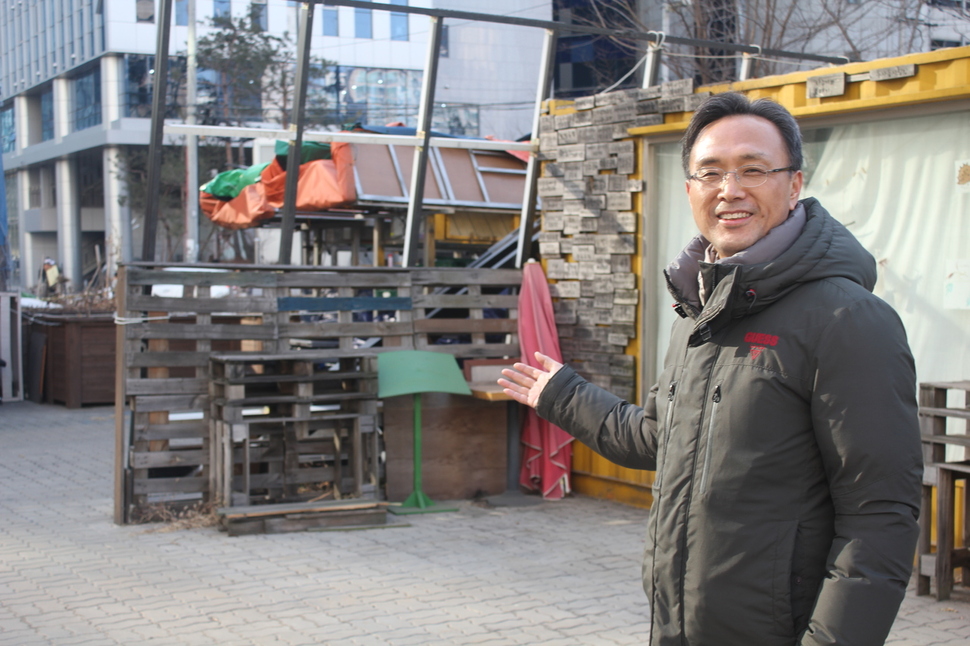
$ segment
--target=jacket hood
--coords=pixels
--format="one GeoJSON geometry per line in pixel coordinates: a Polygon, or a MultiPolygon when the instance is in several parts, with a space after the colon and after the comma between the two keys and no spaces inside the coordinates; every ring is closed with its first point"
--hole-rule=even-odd
{"type": "Polygon", "coordinates": [[[848,279],[872,292],[877,276],[875,259],[843,225],[832,217],[814,197],[801,200],[806,210],[806,221],[801,234],[790,247],[773,260],[753,265],[710,264],[703,261],[703,248],[694,241],[685,249],[682,257],[670,265],[665,273],[670,291],[680,306],[680,311],[697,319],[697,328],[707,339],[713,330],[710,326],[720,317],[722,323],[761,311],[804,283],[834,278],[848,279]],[[697,267],[713,290],[705,306],[701,309],[685,297],[692,282],[697,284],[697,267]],[[685,262],[685,256],[693,259],[685,262]]]}

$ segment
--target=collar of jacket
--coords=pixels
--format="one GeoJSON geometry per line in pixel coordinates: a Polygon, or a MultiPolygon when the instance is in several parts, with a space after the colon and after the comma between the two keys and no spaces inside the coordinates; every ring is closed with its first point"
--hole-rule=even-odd
{"type": "Polygon", "coordinates": [[[742,265],[702,262],[708,242],[698,235],[664,273],[668,287],[676,302],[674,307],[682,317],[695,319],[690,339],[691,345],[701,345],[732,320],[761,311],[805,282],[838,276],[850,279],[872,291],[876,276],[874,259],[843,226],[828,214],[813,197],[801,201],[805,208],[806,218],[801,233],[790,246],[773,259],[756,264],[742,265]],[[702,307],[697,296],[697,274],[699,270],[710,287],[707,301],[702,307]]]}

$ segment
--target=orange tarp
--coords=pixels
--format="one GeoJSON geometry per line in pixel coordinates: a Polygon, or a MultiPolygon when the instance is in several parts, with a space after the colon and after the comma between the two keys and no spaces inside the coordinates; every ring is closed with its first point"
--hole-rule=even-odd
{"type": "MultiPolygon", "coordinates": [[[[283,205],[286,175],[277,158],[262,171],[259,182],[246,186],[233,200],[223,201],[204,192],[200,195],[200,206],[205,214],[215,223],[225,228],[238,229],[253,227],[263,220],[271,218],[283,205]]],[[[342,142],[331,143],[331,159],[314,160],[300,166],[297,190],[296,207],[297,211],[318,211],[355,202],[356,194],[353,173],[353,155],[349,144],[342,142]]]]}

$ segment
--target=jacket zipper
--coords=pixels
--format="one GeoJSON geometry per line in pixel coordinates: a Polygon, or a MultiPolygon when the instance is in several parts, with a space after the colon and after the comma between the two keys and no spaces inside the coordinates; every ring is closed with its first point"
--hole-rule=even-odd
{"type": "Polygon", "coordinates": [[[657,490],[662,491],[662,483],[667,451],[667,445],[669,437],[673,411],[673,403],[675,396],[677,382],[672,382],[669,387],[667,397],[668,403],[668,407],[665,418],[663,442],[663,460],[658,464],[657,479],[657,490]]]}
{"type": "Polygon", "coordinates": [[[713,435],[719,404],[721,400],[721,388],[719,384],[715,388],[712,400],[712,405],[706,437],[705,457],[701,476],[700,489],[701,494],[706,493],[709,475],[713,443],[713,435]]]}

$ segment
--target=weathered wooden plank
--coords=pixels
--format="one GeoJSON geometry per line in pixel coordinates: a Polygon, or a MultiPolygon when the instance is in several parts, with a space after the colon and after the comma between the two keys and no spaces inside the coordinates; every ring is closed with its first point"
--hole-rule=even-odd
{"type": "Polygon", "coordinates": [[[292,311],[324,312],[351,311],[395,311],[412,309],[412,302],[410,297],[314,297],[290,296],[277,298],[277,311],[281,312],[292,311]]]}
{"type": "Polygon", "coordinates": [[[407,271],[382,268],[381,271],[339,273],[327,271],[313,272],[291,272],[279,275],[278,286],[286,288],[328,288],[345,287],[372,288],[394,288],[411,282],[407,271]]]}
{"type": "Polygon", "coordinates": [[[133,483],[133,494],[138,495],[144,495],[154,493],[208,493],[208,478],[202,477],[182,477],[180,478],[136,478],[133,483]]]}
{"type": "Polygon", "coordinates": [[[207,465],[209,461],[209,450],[172,450],[165,451],[133,452],[131,458],[131,466],[136,469],[147,468],[194,465],[207,465]]]}
{"type": "Polygon", "coordinates": [[[172,422],[161,424],[136,424],[133,431],[134,435],[134,441],[137,442],[166,439],[201,439],[207,437],[209,432],[208,422],[204,420],[195,420],[188,422],[172,422]]]}
{"type": "Polygon", "coordinates": [[[522,272],[518,269],[451,268],[420,269],[411,269],[411,282],[413,286],[424,285],[441,285],[464,286],[476,284],[481,285],[499,285],[520,286],[522,279],[522,272]]]}
{"type": "Polygon", "coordinates": [[[226,518],[248,518],[290,514],[339,511],[346,511],[366,509],[373,509],[387,506],[386,502],[358,500],[329,500],[325,501],[242,506],[221,508],[217,510],[217,514],[226,518]]]}
{"type": "Polygon", "coordinates": [[[373,527],[387,525],[386,509],[363,509],[348,511],[338,511],[314,514],[298,514],[280,517],[274,516],[266,517],[225,520],[224,525],[229,536],[239,536],[265,533],[270,534],[288,533],[299,531],[318,531],[373,527]]]}
{"type": "Polygon", "coordinates": [[[318,394],[304,397],[298,396],[253,396],[236,399],[216,400],[212,403],[218,405],[242,407],[289,403],[317,403],[374,398],[372,393],[361,393],[343,392],[331,394],[318,394]]]}
{"type": "Polygon", "coordinates": [[[390,321],[379,321],[377,322],[359,322],[349,323],[327,322],[301,323],[284,323],[279,326],[279,337],[284,338],[318,338],[341,337],[355,337],[364,338],[378,336],[397,336],[410,335],[413,331],[410,322],[390,321]]]}
{"type": "MultiPolygon", "coordinates": [[[[308,375],[274,374],[268,375],[248,375],[240,377],[216,377],[212,379],[217,382],[236,385],[297,383],[321,381],[339,381],[359,379],[377,379],[377,373],[365,371],[345,371],[333,372],[324,370],[308,375]]],[[[246,362],[247,364],[264,365],[274,363],[269,361],[260,362],[246,362]]]]}
{"type": "Polygon", "coordinates": [[[518,344],[492,344],[488,343],[482,344],[428,344],[418,344],[418,349],[429,351],[448,353],[460,358],[485,358],[520,357],[520,348],[518,344]]]}
{"type": "Polygon", "coordinates": [[[178,271],[168,271],[132,267],[128,269],[127,281],[129,285],[167,285],[200,286],[276,287],[279,279],[279,274],[272,272],[248,271],[220,271],[216,272],[178,271]]]}
{"type": "Polygon", "coordinates": [[[244,296],[206,299],[198,298],[176,298],[141,295],[129,295],[128,300],[129,311],[140,311],[186,313],[192,312],[207,313],[223,313],[227,312],[252,313],[276,312],[276,299],[268,297],[244,296]]]}
{"type": "Polygon", "coordinates": [[[129,397],[133,411],[140,413],[151,412],[192,411],[208,411],[209,403],[209,397],[207,393],[203,395],[172,395],[150,396],[142,395],[129,397]]]}
{"type": "Polygon", "coordinates": [[[518,296],[514,295],[489,294],[483,295],[458,295],[438,294],[414,295],[413,300],[415,308],[451,308],[468,309],[491,308],[501,308],[508,309],[517,308],[518,302],[518,296]]]}
{"type": "Polygon", "coordinates": [[[206,367],[211,353],[205,352],[137,352],[129,354],[128,367],[138,368],[153,367],[206,367]]]}
{"type": "Polygon", "coordinates": [[[518,319],[421,319],[413,322],[414,332],[419,333],[515,333],[517,329],[518,319]]]}
{"type": "Polygon", "coordinates": [[[126,383],[126,392],[128,396],[147,395],[183,395],[208,394],[208,379],[192,378],[171,378],[145,379],[129,378],[126,383]]]}
{"type": "Polygon", "coordinates": [[[203,339],[214,340],[273,340],[278,335],[275,325],[240,325],[218,324],[201,325],[195,324],[160,323],[145,323],[126,326],[126,338],[150,339],[195,340],[203,339]]]}

